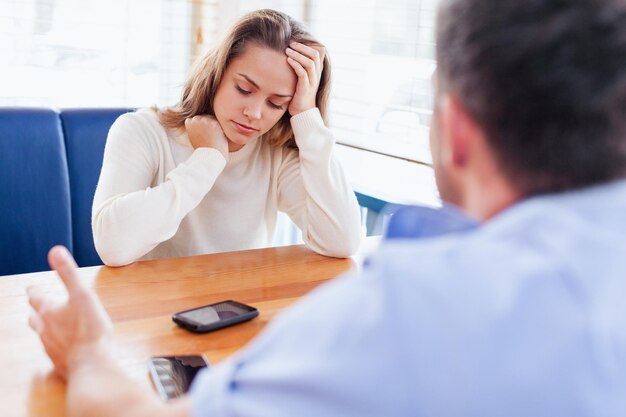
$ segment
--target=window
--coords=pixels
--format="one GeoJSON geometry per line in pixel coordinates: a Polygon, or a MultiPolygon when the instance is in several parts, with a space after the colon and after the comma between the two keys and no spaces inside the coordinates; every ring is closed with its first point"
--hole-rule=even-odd
{"type": "Polygon", "coordinates": [[[435,67],[434,54],[434,36],[435,0],[372,0],[355,3],[344,0],[312,0],[311,5],[311,27],[315,34],[327,44],[333,59],[334,92],[331,107],[331,123],[340,141],[353,146],[426,163],[430,162],[428,143],[432,96],[431,77],[435,67]]]}
{"type": "Polygon", "coordinates": [[[214,8],[216,1],[146,0],[3,0],[3,5],[0,11],[0,48],[3,58],[0,63],[0,105],[14,105],[66,107],[97,106],[135,106],[168,105],[177,101],[188,70],[195,39],[191,26],[193,8],[201,2],[208,11],[214,8]]]}

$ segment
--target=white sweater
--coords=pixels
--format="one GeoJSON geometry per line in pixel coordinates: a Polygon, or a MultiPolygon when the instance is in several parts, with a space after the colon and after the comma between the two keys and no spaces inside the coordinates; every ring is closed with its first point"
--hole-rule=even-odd
{"type": "Polygon", "coordinates": [[[193,149],[186,133],[162,127],[154,111],[146,109],[121,116],[111,127],[106,144],[102,169],[93,204],[92,224],[95,247],[105,264],[113,266],[125,265],[140,259],[154,259],[266,247],[272,244],[278,210],[286,212],[302,232],[305,243],[316,252],[329,256],[348,257],[358,249],[361,236],[359,207],[353,192],[332,153],[335,138],[323,122],[318,109],[311,109],[290,119],[299,150],[273,147],[258,139],[230,154],[227,162],[219,151],[211,148],[193,149]]]}

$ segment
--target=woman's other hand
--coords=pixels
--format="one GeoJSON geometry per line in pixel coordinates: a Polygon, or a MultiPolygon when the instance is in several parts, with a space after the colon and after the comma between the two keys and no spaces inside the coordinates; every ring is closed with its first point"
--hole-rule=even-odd
{"type": "Polygon", "coordinates": [[[207,147],[216,149],[223,154],[225,158],[228,158],[229,147],[227,139],[220,125],[215,117],[207,115],[197,115],[185,120],[185,127],[191,144],[194,149],[201,147],[207,147]]]}
{"type": "Polygon", "coordinates": [[[288,110],[292,117],[309,109],[316,107],[316,96],[320,82],[323,66],[325,51],[324,46],[309,46],[294,41],[286,50],[287,60],[290,65],[298,77],[295,94],[289,105],[288,110]]]}

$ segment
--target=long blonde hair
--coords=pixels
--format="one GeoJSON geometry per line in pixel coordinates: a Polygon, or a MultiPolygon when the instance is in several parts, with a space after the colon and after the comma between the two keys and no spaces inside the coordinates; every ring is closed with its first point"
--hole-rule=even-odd
{"type": "MultiPolygon", "coordinates": [[[[253,43],[283,53],[292,41],[315,46],[321,46],[302,25],[284,13],[269,9],[264,9],[251,12],[235,23],[222,42],[199,61],[195,66],[184,86],[182,98],[175,106],[158,111],[160,121],[163,126],[171,128],[184,128],[184,119],[203,114],[214,115],[213,101],[225,71],[229,64],[244,52],[247,45],[253,43]]],[[[291,128],[289,112],[285,112],[284,116],[262,137],[270,144],[277,147],[283,146],[296,147],[293,132],[291,128]]],[[[327,107],[330,88],[330,62],[327,54],[324,54],[323,69],[319,86],[316,96],[316,104],[325,122],[327,121],[327,107]]]]}

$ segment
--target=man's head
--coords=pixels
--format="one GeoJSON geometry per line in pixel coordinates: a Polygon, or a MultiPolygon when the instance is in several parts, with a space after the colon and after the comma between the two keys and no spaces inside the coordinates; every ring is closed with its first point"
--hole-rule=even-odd
{"type": "MultiPolygon", "coordinates": [[[[439,13],[437,35],[437,89],[433,127],[433,158],[443,198],[467,207],[468,192],[474,192],[494,180],[494,190],[482,189],[482,193],[497,192],[501,187],[509,189],[509,203],[525,196],[572,189],[614,180],[626,176],[626,0],[444,0],[439,13]],[[473,181],[469,179],[477,172],[473,181]]],[[[503,208],[494,207],[491,214],[503,208]]]]}

